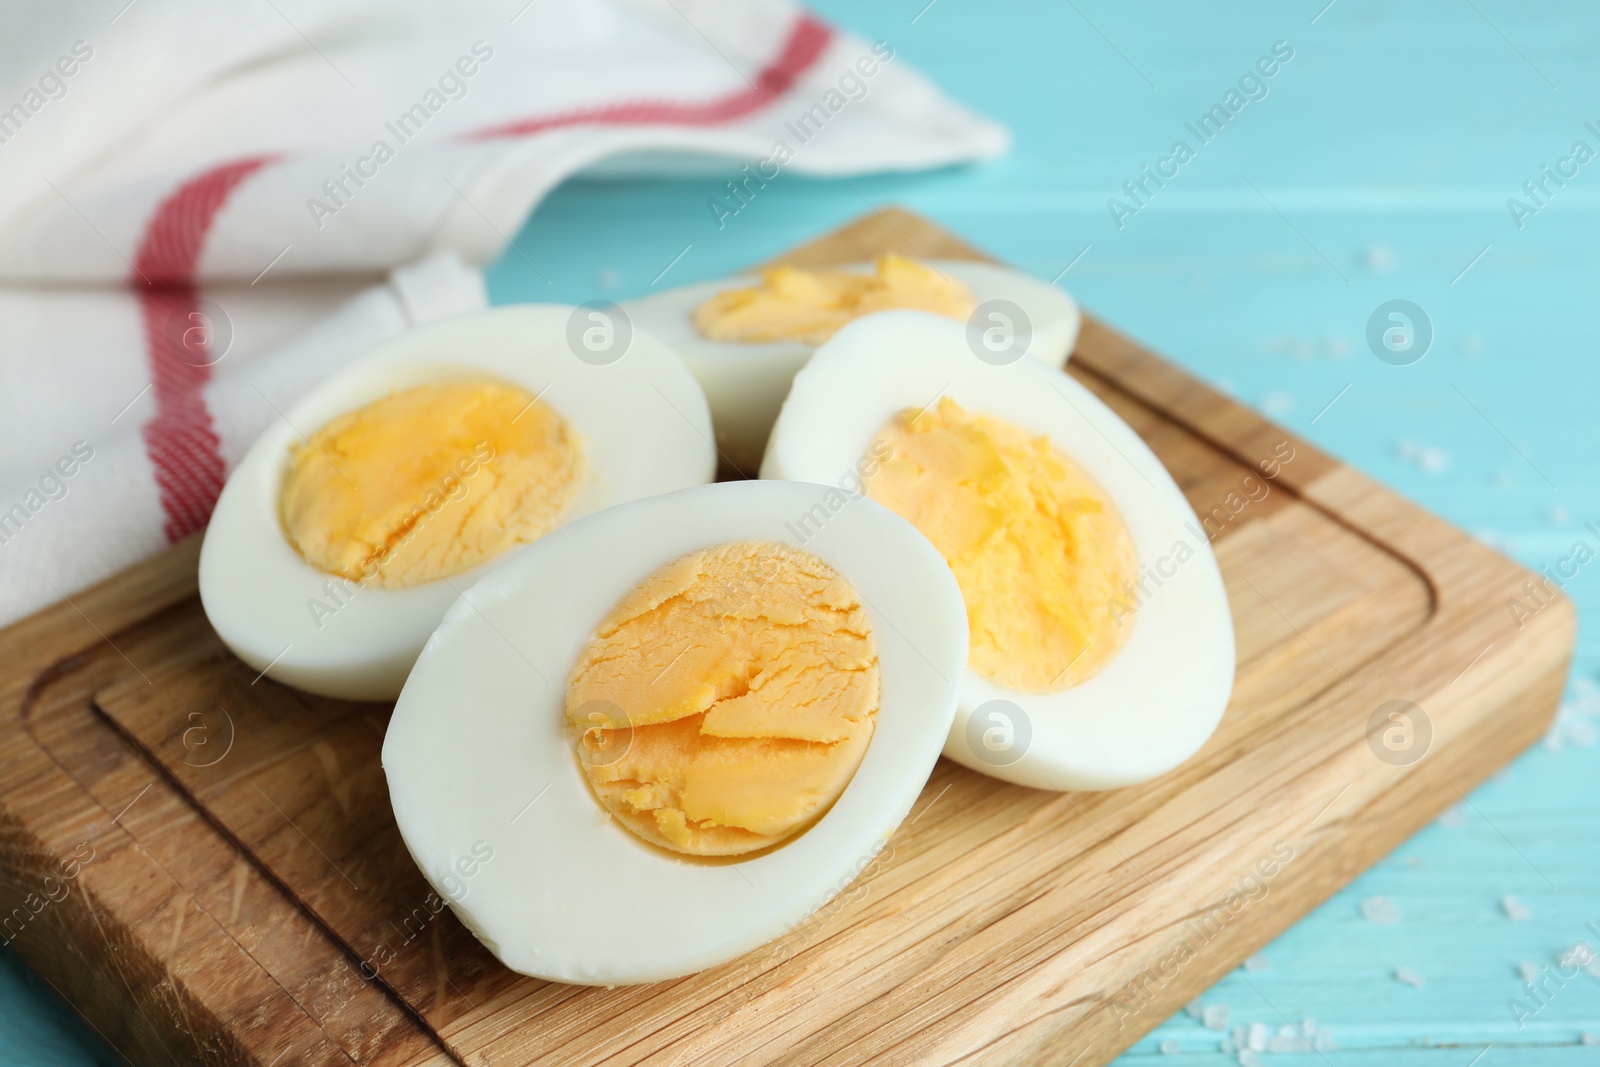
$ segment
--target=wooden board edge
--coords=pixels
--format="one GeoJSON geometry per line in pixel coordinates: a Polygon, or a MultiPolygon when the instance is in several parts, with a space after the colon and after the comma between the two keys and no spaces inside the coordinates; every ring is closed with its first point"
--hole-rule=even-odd
{"type": "MultiPolygon", "coordinates": [[[[146,884],[152,876],[181,887],[181,881],[168,873],[34,738],[28,724],[34,709],[97,655],[121,655],[117,638],[197,593],[197,563],[201,535],[194,535],[133,567],[0,630],[0,660],[9,668],[0,683],[0,919],[26,913],[28,937],[7,938],[8,945],[44,980],[106,1045],[130,1063],[180,1063],[201,1052],[214,1062],[268,1067],[269,1057],[241,1042],[201,990],[180,979],[140,929],[149,916],[123,907],[92,887],[108,867],[121,866],[119,882],[146,884]],[[56,838],[64,820],[93,848],[93,865],[66,878],[73,854],[56,838]],[[89,927],[102,936],[87,941],[78,934],[89,927]],[[156,1017],[183,1021],[167,1027],[156,1017]],[[68,890],[57,899],[53,891],[62,884],[68,890]]],[[[433,1050],[406,1067],[460,1067],[424,1026],[433,1050]]],[[[339,1042],[305,1019],[323,1039],[288,1036],[285,1051],[309,1052],[308,1038],[325,1054],[339,1042]]],[[[149,767],[151,791],[166,791],[181,804],[192,807],[192,799],[174,790],[157,771],[149,767]]],[[[149,761],[107,723],[102,728],[142,766],[149,761]]],[[[287,909],[301,906],[273,885],[287,909]]],[[[205,910],[181,889],[196,915],[205,910]]],[[[288,1004],[293,996],[277,985],[288,1004]]]]}
{"type": "MultiPolygon", "coordinates": [[[[1104,1067],[1185,1006],[1198,992],[1209,988],[1323,904],[1437,818],[1443,812],[1539,740],[1553,720],[1572,660],[1570,655],[1560,657],[1498,702],[1492,717],[1505,727],[1493,737],[1492,756],[1473,764],[1466,746],[1444,749],[1428,775],[1402,775],[1390,789],[1349,811],[1332,810],[1323,833],[1342,822],[1346,849],[1330,854],[1317,854],[1304,842],[1300,843],[1310,865],[1296,872],[1297,877],[1314,877],[1322,883],[1315,892],[1279,892],[1278,901],[1291,898],[1306,905],[1253,910],[1251,923],[1230,924],[1207,948],[1205,964],[1193,981],[1158,986],[1159,993],[1139,1009],[1139,1024],[1131,1029],[1119,1025],[1105,1048],[1096,1050],[1080,1067],[1104,1067]]],[[[1081,1049],[1080,1033],[1056,1035],[1031,1047],[1015,1062],[1053,1062],[1052,1057],[1081,1049]]],[[[1119,1013],[1108,1001],[1104,1009],[1115,1019],[1119,1013]]]]}

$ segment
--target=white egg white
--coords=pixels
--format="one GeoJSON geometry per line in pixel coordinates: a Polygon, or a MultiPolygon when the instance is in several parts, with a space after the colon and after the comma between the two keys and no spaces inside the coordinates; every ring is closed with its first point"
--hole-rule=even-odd
{"type": "Polygon", "coordinates": [[[515,385],[546,402],[576,433],[585,466],[581,485],[565,516],[569,520],[617,503],[710,481],[716,471],[708,409],[699,387],[670,349],[643,331],[635,331],[623,355],[605,366],[578,359],[567,344],[573,308],[551,305],[510,306],[438,321],[382,343],[309,392],[261,435],[226,481],[205,536],[198,570],[203,609],[222,640],[250,666],[288,685],[331,696],[367,700],[394,700],[427,638],[458,594],[517,548],[459,574],[402,589],[345,581],[309,565],[285,538],[278,500],[291,451],[333,418],[400,390],[444,379],[485,378],[515,385]]]}
{"type": "Polygon", "coordinates": [[[867,753],[843,793],[815,825],[776,847],[734,862],[702,862],[650,846],[608,816],[586,784],[565,725],[565,693],[570,671],[604,617],[643,579],[690,552],[748,538],[799,544],[791,532],[797,518],[828,499],[828,487],[797,483],[745,481],[692,488],[607,509],[546,536],[464,592],[432,636],[405,685],[387,730],[382,757],[396,819],[413,859],[466,925],[511,969],[567,983],[612,985],[666,980],[726,962],[792,930],[845,887],[866,867],[910,810],[940,754],[954,712],[968,637],[964,610],[954,578],[935,550],[912,526],[868,499],[839,507],[804,545],[855,587],[868,614],[880,661],[881,701],[867,753]]]}
{"type": "Polygon", "coordinates": [[[1229,700],[1235,669],[1234,633],[1226,592],[1206,534],[1170,474],[1139,436],[1088,390],[1064,373],[1027,359],[999,366],[975,357],[962,326],[924,313],[895,311],[864,317],[837,333],[797,376],[772,434],[761,476],[838,484],[858,467],[876,433],[901,409],[922,409],[947,396],[972,413],[990,415],[1047,438],[1102,486],[1127,523],[1140,564],[1145,593],[1129,596],[1131,633],[1111,660],[1093,676],[1066,691],[1045,694],[1011,691],[967,670],[945,755],[969,767],[1022,785],[1055,790],[1113,788],[1147,780],[1174,768],[1195,753],[1213,732],[1229,700]]]}
{"type": "MultiPolygon", "coordinates": [[[[745,473],[753,473],[760,462],[772,426],[793,377],[814,352],[813,346],[793,341],[753,343],[713,341],[702,336],[692,321],[693,310],[718,293],[759,284],[759,276],[745,275],[685,286],[621,304],[634,324],[656,335],[678,352],[702,386],[710,404],[718,446],[728,463],[745,473]]],[[[1062,367],[1075,345],[1082,317],[1077,304],[1064,290],[1013,269],[989,263],[961,260],[930,261],[941,274],[965,284],[981,307],[987,301],[1004,300],[1020,308],[1028,320],[1026,354],[1050,366],[1062,367]]],[[[976,327],[1014,330],[1020,325],[984,314],[976,327]]],[[[826,268],[870,275],[875,269],[871,262],[826,268]]]]}

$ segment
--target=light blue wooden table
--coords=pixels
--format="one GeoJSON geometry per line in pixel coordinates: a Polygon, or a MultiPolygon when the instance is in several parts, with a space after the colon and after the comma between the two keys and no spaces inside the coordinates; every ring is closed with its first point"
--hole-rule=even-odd
{"type": "MultiPolygon", "coordinates": [[[[869,38],[883,38],[955,96],[1012,126],[1017,148],[1007,159],[979,168],[833,183],[784,176],[719,233],[705,205],[717,180],[568,184],[549,198],[490,276],[496,301],[638,295],[685,245],[693,245],[660,284],[685,283],[741,268],[884,203],[903,202],[1020,267],[1050,279],[1083,252],[1061,281],[1093,312],[1533,567],[1558,562],[1599,515],[1600,159],[1581,167],[1518,224],[1506,202],[1559,165],[1579,139],[1600,152],[1600,82],[1600,7],[1579,1],[1530,5],[1501,0],[1311,0],[1200,5],[1177,2],[911,0],[865,5],[826,0],[822,13],[869,38]],[[1118,229],[1107,202],[1281,40],[1294,58],[1145,205],[1118,229]],[[1370,312],[1397,297],[1422,306],[1435,332],[1428,356],[1410,367],[1379,362],[1364,339],[1370,312]]],[[[1318,1053],[1262,1053],[1262,1063],[1314,1062],[1340,1067],[1442,1067],[1600,1064],[1600,993],[1600,978],[1580,973],[1519,1028],[1507,1000],[1526,997],[1517,965],[1548,966],[1600,922],[1600,692],[1593,689],[1600,653],[1593,627],[1583,628],[1568,713],[1555,735],[1472,795],[1463,812],[1427,829],[1264,950],[1265,969],[1224,979],[1203,1001],[1229,1007],[1229,1028],[1312,1018],[1338,1047],[1318,1053]],[[1364,921],[1360,903],[1380,896],[1399,906],[1397,926],[1364,921]],[[1531,916],[1514,922],[1499,903],[1510,893],[1531,916]],[[1422,979],[1420,988],[1394,978],[1401,967],[1422,979]]],[[[114,1063],[9,952],[0,968],[0,1066],[114,1063]]],[[[1238,1063],[1219,1049],[1222,1034],[1180,1014],[1135,1046],[1120,1062],[1238,1063]]],[[[1600,561],[1567,584],[1582,613],[1600,608],[1600,561]]]]}

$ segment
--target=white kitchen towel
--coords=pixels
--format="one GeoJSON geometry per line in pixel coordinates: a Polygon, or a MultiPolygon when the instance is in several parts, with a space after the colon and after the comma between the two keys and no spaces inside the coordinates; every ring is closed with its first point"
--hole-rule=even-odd
{"type": "Polygon", "coordinates": [[[238,6],[195,0],[136,0],[122,8],[12,3],[0,39],[0,535],[0,623],[22,616],[203,527],[230,464],[269,420],[343,360],[412,323],[484,304],[476,266],[495,256],[551,187],[582,169],[675,174],[698,158],[738,176],[730,197],[748,195],[781,170],[832,175],[923,168],[989,157],[1007,148],[1006,131],[948,100],[896,56],[892,41],[869,42],[834,30],[785,0],[380,0],[288,0],[238,6]]]}
{"type": "MultiPolygon", "coordinates": [[[[211,349],[193,350],[182,371],[196,376],[192,393],[141,425],[130,416],[151,385],[137,385],[138,366],[98,382],[77,376],[67,360],[40,360],[29,375],[6,375],[7,408],[24,406],[12,392],[15,377],[32,378],[31,394],[42,399],[75,391],[73,429],[64,435],[48,424],[59,414],[42,405],[18,421],[42,427],[37,439],[6,455],[5,495],[0,511],[0,622],[20,617],[136,562],[205,525],[224,477],[258,436],[310,386],[360,352],[414,325],[439,317],[481,309],[488,304],[481,274],[450,253],[441,253],[394,273],[388,283],[367,287],[330,309],[324,299],[304,293],[298,302],[229,286],[210,291],[238,327],[262,320],[254,336],[282,339],[265,349],[239,336],[215,363],[206,362],[211,349]]],[[[50,293],[45,300],[77,344],[87,340],[122,346],[140,313],[127,295],[104,289],[50,293]]],[[[38,300],[39,293],[0,292],[0,312],[38,300]]],[[[213,304],[199,303],[195,313],[216,322],[213,304]]],[[[19,437],[16,427],[6,426],[5,438],[19,437]]],[[[38,336],[37,357],[50,339],[38,336]]],[[[3,360],[7,369],[17,360],[13,351],[3,360]]]]}

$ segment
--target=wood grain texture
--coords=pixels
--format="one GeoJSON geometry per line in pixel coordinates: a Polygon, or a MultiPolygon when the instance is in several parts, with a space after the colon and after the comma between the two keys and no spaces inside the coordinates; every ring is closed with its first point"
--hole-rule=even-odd
{"type": "MultiPolygon", "coordinates": [[[[1071,369],[1150,442],[1208,524],[1233,607],[1240,665],[1233,699],[1218,734],[1184,767],[1148,785],[1102,794],[1054,794],[1007,786],[941,760],[915,810],[877,861],[801,929],[747,957],[677,982],[610,990],[567,987],[515,976],[498,965],[433,898],[398,841],[377,756],[388,708],[316,699],[255,678],[211,634],[194,595],[194,545],[184,545],[0,635],[0,734],[0,904],[10,914],[84,842],[95,851],[62,898],[17,929],[13,944],[134,1062],[406,1064],[1012,1062],[1103,1064],[1537,738],[1555,707],[1571,650],[1575,619],[1564,601],[1515,630],[1502,607],[1527,572],[1090,319],[1071,369]],[[1427,755],[1405,767],[1378,760],[1368,742],[1368,718],[1394,698],[1419,704],[1433,728],[1427,755]],[[1267,482],[1258,466],[1286,447],[1294,456],[1267,482]]],[[[888,249],[941,258],[979,253],[905,212],[882,212],[792,254],[792,263],[848,262],[888,249]]]]}

